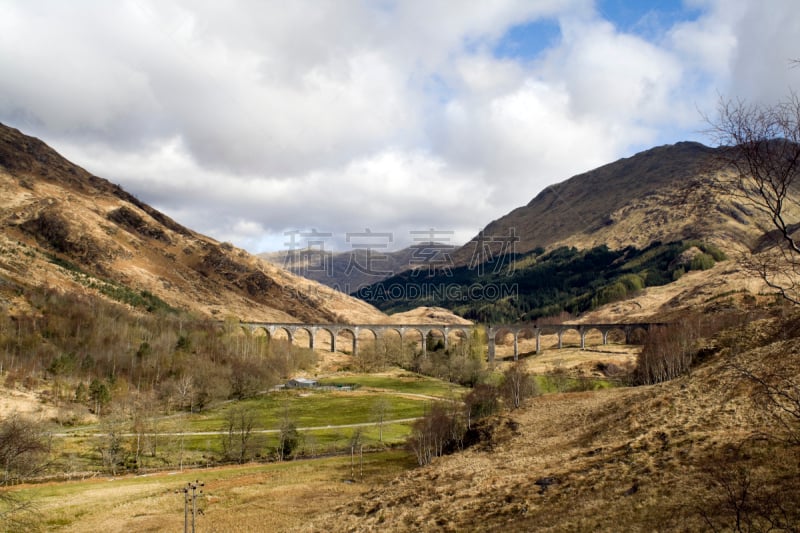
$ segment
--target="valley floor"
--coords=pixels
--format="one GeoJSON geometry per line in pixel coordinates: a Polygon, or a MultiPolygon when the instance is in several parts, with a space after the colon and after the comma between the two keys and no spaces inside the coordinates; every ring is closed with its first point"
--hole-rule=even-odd
{"type": "MultiPolygon", "coordinates": [[[[111,479],[20,487],[12,492],[34,500],[48,530],[69,531],[176,531],[183,524],[183,493],[175,493],[195,478],[205,482],[198,531],[666,531],[730,530],[733,513],[726,490],[747,486],[748,505],[775,506],[788,509],[788,518],[798,524],[798,447],[780,443],[780,429],[754,401],[759,387],[742,375],[743,368],[761,375],[779,375],[800,383],[800,322],[765,320],[738,327],[715,341],[717,345],[689,375],[658,385],[547,394],[534,398],[524,408],[491,418],[483,428],[479,442],[466,450],[437,459],[427,467],[415,467],[415,460],[403,450],[364,455],[363,478],[358,461],[348,456],[111,479]]],[[[590,372],[602,358],[614,358],[622,365],[636,355],[621,345],[553,351],[524,359],[531,370],[548,372],[563,367],[573,373],[590,372]]],[[[382,386],[387,376],[361,377],[366,387],[382,386]]]]}

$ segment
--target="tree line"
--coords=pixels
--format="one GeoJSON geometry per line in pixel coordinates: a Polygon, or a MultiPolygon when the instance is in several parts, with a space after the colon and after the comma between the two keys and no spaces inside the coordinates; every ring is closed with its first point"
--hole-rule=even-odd
{"type": "Polygon", "coordinates": [[[316,361],[313,351],[244,332],[233,319],[220,323],[196,318],[185,314],[136,312],[127,307],[92,297],[45,288],[25,289],[24,299],[30,303],[30,310],[16,315],[0,314],[0,370],[5,376],[5,386],[23,385],[32,388],[45,388],[54,402],[78,402],[100,416],[109,410],[114,402],[124,402],[132,394],[152,397],[167,413],[177,410],[200,411],[216,400],[250,397],[276,384],[300,368],[312,365],[316,361]]]}
{"type": "Polygon", "coordinates": [[[442,292],[422,291],[428,299],[378,299],[369,302],[387,312],[403,311],[422,305],[445,307],[468,319],[481,323],[509,322],[535,320],[565,312],[579,314],[609,303],[625,299],[648,287],[665,285],[677,279],[690,270],[705,270],[728,258],[721,250],[710,243],[694,240],[687,240],[669,243],[654,242],[642,250],[632,246],[613,251],[604,245],[585,250],[564,246],[546,252],[541,248],[514,258],[512,269],[498,273],[460,267],[420,278],[412,273],[402,273],[376,284],[354,296],[386,293],[381,287],[410,284],[429,284],[433,286],[460,286],[463,290],[442,292]],[[461,298],[449,299],[448,294],[469,294],[468,288],[475,285],[513,287],[502,298],[465,301],[461,298]],[[692,248],[695,253],[690,259],[681,255],[692,248]]]}

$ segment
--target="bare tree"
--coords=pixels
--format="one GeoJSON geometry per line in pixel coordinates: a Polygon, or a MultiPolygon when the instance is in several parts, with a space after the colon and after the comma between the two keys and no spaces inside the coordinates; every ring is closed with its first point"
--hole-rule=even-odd
{"type": "Polygon", "coordinates": [[[760,372],[753,371],[745,365],[732,362],[729,368],[756,386],[754,392],[750,397],[759,411],[767,417],[769,430],[768,438],[779,440],[793,446],[800,446],[800,386],[791,367],[768,372],[764,371],[760,372]]]}
{"type": "Polygon", "coordinates": [[[364,437],[361,428],[355,428],[352,434],[349,442],[351,455],[351,479],[355,481],[355,456],[357,452],[359,454],[360,476],[363,481],[363,445],[364,437]]]}
{"type": "Polygon", "coordinates": [[[389,415],[391,410],[391,402],[385,398],[380,398],[373,403],[372,413],[372,417],[378,425],[379,429],[379,442],[383,443],[383,426],[386,419],[389,415]]]}
{"type": "Polygon", "coordinates": [[[252,433],[254,422],[254,417],[253,412],[242,406],[238,406],[230,409],[226,416],[226,432],[223,437],[223,452],[226,458],[234,460],[240,463],[244,463],[248,456],[251,447],[252,433]]]}
{"type": "Polygon", "coordinates": [[[721,147],[719,152],[724,166],[718,174],[716,184],[727,194],[741,201],[756,212],[766,215],[767,225],[764,242],[753,251],[759,252],[769,243],[774,253],[751,254],[749,264],[769,286],[775,289],[787,300],[795,304],[800,303],[800,242],[795,234],[800,227],[800,207],[797,200],[800,187],[800,98],[793,92],[784,100],[774,105],[749,104],[739,100],[720,100],[717,119],[709,121],[711,128],[710,133],[721,147]]]}
{"type": "Polygon", "coordinates": [[[125,459],[128,453],[124,440],[124,434],[129,427],[128,422],[120,412],[114,412],[103,419],[101,423],[101,430],[102,436],[98,438],[96,448],[102,459],[104,465],[112,476],[116,476],[120,467],[124,467],[125,463],[125,459]]]}
{"type": "Polygon", "coordinates": [[[464,427],[457,418],[452,416],[450,406],[443,402],[438,402],[430,406],[425,416],[413,423],[411,434],[407,442],[407,446],[416,457],[420,466],[428,464],[436,457],[442,456],[448,448],[458,444],[455,440],[461,440],[461,435],[457,436],[454,428],[461,428],[463,434],[464,427]]]}
{"type": "Polygon", "coordinates": [[[695,322],[689,318],[685,318],[675,323],[651,328],[647,336],[643,347],[636,360],[636,367],[633,378],[636,384],[645,385],[660,383],[674,379],[686,373],[690,372],[697,350],[696,344],[701,336],[695,322]]]}
{"type": "Polygon", "coordinates": [[[279,430],[279,440],[277,450],[277,454],[278,460],[282,461],[288,459],[292,454],[296,452],[298,444],[300,440],[300,436],[295,423],[291,416],[288,401],[283,404],[281,423],[279,430]]]}
{"type": "Polygon", "coordinates": [[[527,371],[523,361],[518,361],[503,372],[503,380],[500,390],[508,406],[514,409],[519,408],[528,398],[537,394],[537,389],[536,384],[532,377],[527,371]]]}
{"type": "Polygon", "coordinates": [[[193,380],[191,375],[187,374],[182,374],[175,383],[177,392],[179,399],[179,405],[182,410],[189,406],[190,412],[192,409],[193,385],[193,380]]]}
{"type": "MultiPolygon", "coordinates": [[[[33,421],[14,414],[0,422],[0,461],[4,469],[1,485],[7,485],[21,481],[40,472],[47,465],[47,455],[50,449],[49,440],[41,425],[33,421]]],[[[34,502],[21,498],[11,492],[3,491],[0,494],[0,529],[8,531],[33,531],[39,529],[39,519],[34,502]]]]}
{"type": "Polygon", "coordinates": [[[500,407],[499,402],[499,391],[494,385],[478,383],[464,398],[466,425],[467,429],[471,428],[472,423],[480,419],[494,414],[498,412],[500,407]]]}
{"type": "Polygon", "coordinates": [[[757,532],[762,531],[797,531],[800,524],[800,513],[796,504],[800,488],[797,481],[796,454],[789,450],[770,448],[770,459],[781,462],[782,475],[777,478],[769,476],[769,470],[759,466],[753,458],[764,453],[765,443],[757,439],[749,439],[735,446],[728,446],[707,457],[701,470],[710,491],[698,500],[698,511],[709,531],[757,532]]]}
{"type": "Polygon", "coordinates": [[[39,424],[15,414],[0,422],[0,462],[3,468],[3,475],[2,486],[14,483],[36,474],[46,465],[46,456],[49,450],[49,443],[45,433],[39,424]]]}

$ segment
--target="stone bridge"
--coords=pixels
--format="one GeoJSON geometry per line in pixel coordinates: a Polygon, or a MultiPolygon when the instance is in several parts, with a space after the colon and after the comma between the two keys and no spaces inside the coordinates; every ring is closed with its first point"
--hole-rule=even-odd
{"type": "Polygon", "coordinates": [[[449,324],[438,325],[430,324],[361,324],[357,325],[339,324],[260,323],[242,323],[241,326],[248,329],[251,333],[260,329],[265,331],[271,338],[282,329],[288,336],[290,344],[298,332],[305,331],[309,337],[309,348],[314,349],[317,335],[321,333],[329,335],[331,340],[331,352],[335,352],[337,348],[337,335],[347,332],[353,337],[352,344],[352,355],[358,354],[359,334],[364,331],[370,332],[376,340],[390,332],[396,332],[399,336],[401,343],[411,336],[420,341],[424,354],[426,350],[426,339],[429,333],[433,332],[443,336],[444,347],[449,348],[449,336],[453,331],[467,336],[473,325],[449,324]]]}
{"type": "Polygon", "coordinates": [[[518,324],[509,324],[493,325],[488,327],[488,362],[494,362],[497,335],[511,333],[513,337],[514,359],[518,360],[519,352],[518,343],[520,335],[527,333],[536,337],[536,354],[541,352],[541,334],[554,334],[558,336],[558,350],[563,347],[563,335],[569,331],[576,331],[580,337],[580,348],[585,350],[586,342],[586,335],[591,331],[601,332],[603,345],[607,345],[609,332],[618,331],[624,333],[626,344],[630,343],[633,333],[638,330],[646,333],[650,331],[651,327],[666,325],[659,323],[634,323],[602,324],[574,324],[542,325],[522,323],[518,324]]]}
{"type": "MultiPolygon", "coordinates": [[[[427,347],[425,340],[431,332],[440,335],[443,339],[445,350],[449,347],[451,332],[466,338],[474,326],[459,324],[360,324],[356,325],[342,324],[260,323],[241,323],[241,327],[248,329],[252,333],[262,329],[271,339],[280,331],[285,331],[291,344],[299,332],[304,331],[309,337],[309,348],[314,349],[318,334],[322,333],[330,337],[331,352],[337,351],[337,337],[342,333],[349,333],[352,338],[352,354],[358,354],[359,334],[364,331],[369,331],[376,340],[392,332],[398,333],[401,343],[413,336],[414,340],[419,340],[424,355],[427,347]]],[[[514,360],[518,359],[519,353],[518,343],[520,336],[526,333],[536,338],[536,354],[541,352],[541,335],[558,335],[558,349],[563,347],[563,335],[569,331],[576,331],[580,337],[580,348],[584,350],[586,343],[586,335],[593,330],[602,334],[602,343],[607,345],[609,332],[618,331],[624,334],[626,343],[630,343],[633,333],[638,330],[647,333],[653,326],[665,325],[657,323],[580,324],[540,325],[531,323],[491,325],[487,327],[488,341],[488,362],[493,363],[495,358],[497,335],[513,334],[514,360]]]]}

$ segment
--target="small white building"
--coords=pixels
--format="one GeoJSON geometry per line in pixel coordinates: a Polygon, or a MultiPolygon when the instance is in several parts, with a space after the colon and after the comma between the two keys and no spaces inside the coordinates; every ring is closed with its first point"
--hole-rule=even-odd
{"type": "Polygon", "coordinates": [[[286,383],[285,388],[313,388],[318,386],[318,381],[316,380],[305,378],[293,378],[286,383]]]}

